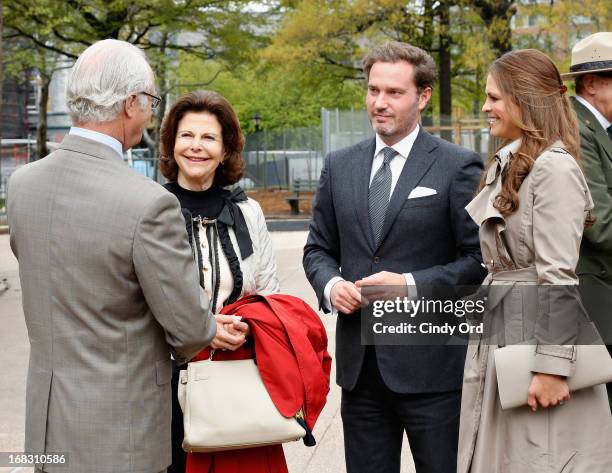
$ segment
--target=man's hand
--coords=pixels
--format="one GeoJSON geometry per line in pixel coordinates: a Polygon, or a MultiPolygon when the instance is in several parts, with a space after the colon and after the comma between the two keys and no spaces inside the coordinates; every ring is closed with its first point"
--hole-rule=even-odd
{"type": "Polygon", "coordinates": [[[251,333],[249,324],[241,321],[242,317],[240,316],[235,316],[233,323],[225,323],[224,326],[225,330],[234,335],[243,335],[246,339],[251,333]]]}
{"type": "Polygon", "coordinates": [[[339,281],[334,284],[330,292],[330,299],[331,303],[336,310],[345,314],[349,314],[354,312],[361,307],[361,294],[360,289],[357,288],[354,283],[347,281],[339,281]]]}
{"type": "Polygon", "coordinates": [[[533,377],[531,384],[528,391],[528,405],[536,412],[538,404],[544,408],[561,404],[570,399],[570,395],[568,385],[564,377],[560,376],[542,373],[536,373],[533,377]]]}
{"type": "Polygon", "coordinates": [[[386,271],[382,271],[357,281],[355,283],[358,288],[362,289],[363,295],[369,300],[391,300],[397,297],[402,298],[408,296],[408,288],[406,284],[406,277],[402,274],[394,273],[386,271]]]}
{"type": "Polygon", "coordinates": [[[233,315],[215,314],[215,317],[217,325],[217,334],[209,346],[213,349],[224,349],[234,351],[243,345],[246,340],[246,333],[249,332],[247,323],[241,322],[240,318],[233,315]]]}

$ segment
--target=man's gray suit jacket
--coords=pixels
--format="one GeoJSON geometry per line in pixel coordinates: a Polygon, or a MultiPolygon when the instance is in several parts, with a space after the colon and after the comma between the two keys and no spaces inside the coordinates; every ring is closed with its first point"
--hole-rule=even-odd
{"type": "Polygon", "coordinates": [[[210,342],[217,327],[208,309],[208,300],[201,287],[177,199],[160,186],[130,169],[113,149],[98,142],[69,134],[57,150],[43,159],[18,169],[10,179],[7,199],[11,247],[18,260],[24,311],[30,344],[26,402],[26,452],[68,452],[68,468],[45,466],[44,471],[86,473],[159,472],[171,463],[170,429],[171,415],[170,381],[172,373],[170,353],[184,362],[210,342]]]}
{"type": "MultiPolygon", "coordinates": [[[[322,304],[325,285],[337,275],[352,282],[378,272],[412,273],[417,287],[450,286],[480,284],[486,274],[482,266],[477,227],[464,208],[474,196],[483,167],[482,159],[475,153],[430,135],[421,128],[390,199],[380,242],[375,246],[370,226],[368,196],[369,182],[375,147],[375,138],[332,153],[326,158],[313,206],[313,214],[303,260],[305,272],[322,304]],[[436,189],[435,195],[409,199],[409,193],[418,186],[436,189]]],[[[465,348],[460,346],[376,346],[376,353],[381,376],[390,390],[400,393],[442,392],[461,389],[465,348]]],[[[366,347],[361,344],[360,311],[350,315],[338,314],[336,341],[337,383],[345,389],[352,390],[358,380],[366,347]]]]}

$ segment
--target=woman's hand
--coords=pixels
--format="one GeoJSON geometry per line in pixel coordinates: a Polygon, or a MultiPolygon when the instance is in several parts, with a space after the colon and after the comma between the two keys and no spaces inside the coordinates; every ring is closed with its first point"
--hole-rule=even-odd
{"type": "Polygon", "coordinates": [[[569,387],[564,377],[556,375],[541,373],[535,373],[528,391],[528,405],[536,412],[538,404],[544,408],[552,406],[556,406],[570,399],[569,387]]]}
{"type": "Polygon", "coordinates": [[[246,342],[246,337],[250,332],[248,324],[241,322],[241,318],[233,315],[215,314],[217,326],[217,334],[209,346],[213,349],[222,349],[234,351],[242,346],[246,342]]]}

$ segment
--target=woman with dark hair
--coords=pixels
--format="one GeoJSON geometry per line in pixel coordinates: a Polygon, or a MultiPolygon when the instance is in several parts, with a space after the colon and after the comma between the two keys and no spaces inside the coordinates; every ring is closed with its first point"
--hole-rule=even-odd
{"type": "MultiPolygon", "coordinates": [[[[180,97],[168,112],[161,130],[161,152],[160,171],[170,181],[165,187],[178,197],[186,222],[187,230],[200,270],[200,283],[209,297],[211,310],[217,319],[217,334],[211,345],[200,353],[194,360],[207,359],[212,349],[240,353],[239,349],[249,342],[250,327],[237,317],[217,313],[220,309],[246,295],[255,294],[269,295],[280,292],[273,250],[263,213],[257,202],[248,198],[239,187],[231,191],[224,187],[234,184],[242,177],[245,165],[241,154],[244,142],[237,117],[229,102],[219,94],[209,91],[195,91],[180,97]]],[[[182,414],[177,398],[178,369],[175,369],[173,380],[173,462],[168,471],[177,473],[242,472],[269,473],[287,471],[282,445],[214,453],[197,453],[185,455],[181,445],[183,438],[182,414]]]]}
{"type": "Polygon", "coordinates": [[[555,308],[559,308],[558,289],[571,292],[579,282],[575,274],[583,228],[589,225],[593,203],[579,164],[578,126],[557,68],[547,56],[535,49],[509,52],[495,61],[489,69],[483,112],[488,113],[491,135],[505,140],[505,144],[489,162],[481,182],[478,194],[466,209],[479,226],[482,254],[489,273],[485,281],[489,288],[488,309],[483,319],[487,340],[469,346],[465,364],[460,430],[458,473],[609,472],[612,468],[610,442],[611,421],[605,387],[600,385],[570,393],[566,377],[572,374],[574,349],[577,333],[556,333],[555,308]],[[533,366],[516,366],[516,370],[532,371],[531,384],[524,394],[526,406],[503,410],[500,403],[494,353],[497,348],[523,342],[534,345],[533,366]]]}

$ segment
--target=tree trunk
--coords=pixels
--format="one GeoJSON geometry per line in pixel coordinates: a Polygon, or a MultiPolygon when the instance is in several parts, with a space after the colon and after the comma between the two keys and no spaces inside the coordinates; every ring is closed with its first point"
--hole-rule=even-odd
{"type": "MultiPolygon", "coordinates": [[[[423,49],[429,52],[433,49],[433,37],[434,39],[433,22],[434,15],[433,8],[433,0],[425,0],[424,3],[423,28],[423,49]]],[[[431,103],[425,110],[422,115],[422,125],[425,127],[433,126],[433,107],[431,103]]]]}
{"type": "Polygon", "coordinates": [[[433,8],[433,0],[424,0],[423,4],[424,12],[422,19],[423,23],[423,28],[422,43],[423,49],[430,52],[433,48],[434,36],[434,28],[433,21],[435,14],[433,8]]]}
{"type": "MultiPolygon", "coordinates": [[[[482,104],[479,99],[475,98],[472,103],[472,112],[474,118],[478,118],[482,112],[482,104]]],[[[481,92],[484,88],[482,81],[482,73],[478,68],[475,73],[475,90],[481,92]]],[[[482,135],[480,130],[474,132],[475,134],[475,138],[474,143],[476,152],[481,154],[482,142],[482,135]]]]}
{"type": "Polygon", "coordinates": [[[47,143],[47,108],[49,97],[49,89],[51,78],[41,74],[41,82],[40,99],[38,105],[38,109],[37,142],[37,155],[36,159],[41,159],[49,154],[46,143],[47,143]]]}
{"type": "Polygon", "coordinates": [[[516,7],[512,0],[474,0],[474,5],[477,9],[487,28],[492,36],[491,41],[492,47],[498,57],[512,50],[512,46],[511,41],[512,37],[511,28],[511,20],[516,12],[516,7]]]}
{"type": "MultiPolygon", "coordinates": [[[[452,123],[452,112],[451,67],[451,57],[450,18],[449,3],[446,1],[442,1],[439,7],[440,28],[439,41],[439,81],[440,87],[439,102],[440,126],[450,126],[452,123]]],[[[452,141],[452,130],[441,130],[441,138],[452,141]]]]}
{"type": "Polygon", "coordinates": [[[166,105],[168,93],[167,66],[166,61],[166,47],[168,40],[168,33],[164,32],[162,37],[160,51],[161,59],[156,71],[157,74],[158,94],[163,98],[156,111],[155,116],[153,143],[148,143],[149,151],[154,160],[154,180],[158,182],[162,179],[158,171],[158,166],[160,154],[160,131],[166,109],[166,105]]]}
{"type": "Polygon", "coordinates": [[[512,49],[511,39],[512,35],[510,22],[512,15],[508,15],[504,20],[503,26],[494,37],[492,42],[493,47],[497,52],[497,57],[500,57],[507,52],[511,51],[512,49]]]}

